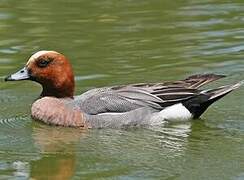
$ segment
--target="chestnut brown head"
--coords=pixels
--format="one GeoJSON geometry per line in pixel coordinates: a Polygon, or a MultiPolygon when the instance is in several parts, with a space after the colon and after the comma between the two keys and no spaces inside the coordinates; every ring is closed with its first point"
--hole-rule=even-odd
{"type": "Polygon", "coordinates": [[[69,97],[73,98],[74,90],[74,77],[72,69],[68,59],[63,55],[57,52],[53,51],[39,51],[31,56],[28,61],[25,67],[17,72],[5,78],[6,81],[29,80],[35,81],[41,84],[43,88],[41,95],[42,97],[47,96],[52,96],[60,98],[69,97]]]}

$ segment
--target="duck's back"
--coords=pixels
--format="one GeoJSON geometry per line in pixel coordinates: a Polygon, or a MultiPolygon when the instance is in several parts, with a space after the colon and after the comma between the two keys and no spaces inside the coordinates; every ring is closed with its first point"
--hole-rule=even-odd
{"type": "Polygon", "coordinates": [[[152,108],[158,111],[175,104],[183,102],[196,96],[200,94],[201,90],[197,89],[205,84],[213,81],[223,77],[222,75],[208,74],[203,75],[194,75],[187,78],[183,80],[170,82],[154,83],[144,83],[118,86],[98,88],[90,90],[74,98],[74,103],[83,111],[88,114],[95,115],[105,113],[119,113],[128,112],[140,108],[152,108]]]}

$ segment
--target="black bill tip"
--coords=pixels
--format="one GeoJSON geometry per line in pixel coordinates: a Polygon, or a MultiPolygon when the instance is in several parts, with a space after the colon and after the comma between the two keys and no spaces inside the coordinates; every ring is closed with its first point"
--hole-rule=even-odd
{"type": "Polygon", "coordinates": [[[12,77],[11,76],[10,74],[9,76],[5,77],[4,80],[5,81],[13,81],[12,77]]]}

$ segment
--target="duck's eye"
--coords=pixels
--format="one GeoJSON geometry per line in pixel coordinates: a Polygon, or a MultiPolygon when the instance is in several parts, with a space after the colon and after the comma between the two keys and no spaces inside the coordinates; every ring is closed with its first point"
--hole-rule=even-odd
{"type": "Polygon", "coordinates": [[[50,60],[42,59],[38,61],[37,65],[42,68],[45,67],[47,67],[50,62],[50,60]]]}

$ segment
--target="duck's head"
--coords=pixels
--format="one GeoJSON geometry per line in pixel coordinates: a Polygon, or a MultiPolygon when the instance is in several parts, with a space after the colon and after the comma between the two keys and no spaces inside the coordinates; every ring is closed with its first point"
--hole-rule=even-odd
{"type": "Polygon", "coordinates": [[[71,65],[68,60],[65,56],[57,52],[53,51],[39,51],[31,56],[27,62],[24,68],[13,74],[12,74],[5,78],[5,81],[31,80],[37,82],[41,84],[43,88],[41,95],[41,97],[47,96],[51,96],[59,98],[63,98],[68,97],[73,98],[74,90],[74,78],[72,69],[71,65]]]}

